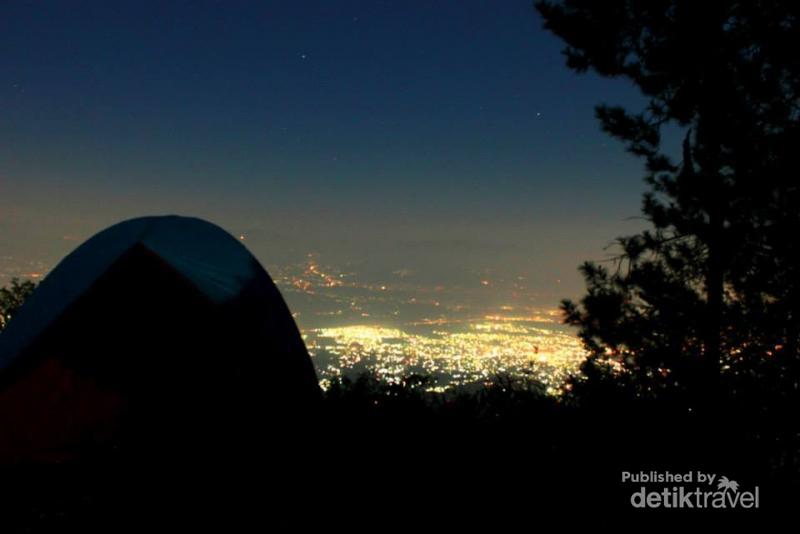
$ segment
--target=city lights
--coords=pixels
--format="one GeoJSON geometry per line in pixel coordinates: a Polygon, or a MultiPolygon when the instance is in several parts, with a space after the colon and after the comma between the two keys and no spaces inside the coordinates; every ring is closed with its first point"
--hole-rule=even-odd
{"type": "Polygon", "coordinates": [[[323,386],[342,374],[371,371],[387,382],[395,382],[412,372],[436,377],[435,387],[441,390],[456,386],[485,383],[500,375],[534,378],[546,386],[549,392],[557,394],[571,374],[577,371],[583,359],[580,343],[576,337],[568,333],[541,328],[530,323],[481,320],[444,329],[440,326],[425,332],[409,332],[399,329],[363,325],[316,329],[305,333],[304,337],[314,360],[323,386]]]}
{"type": "Polygon", "coordinates": [[[490,281],[493,294],[507,295],[509,302],[489,307],[485,302],[488,279],[477,278],[475,286],[479,292],[470,294],[459,288],[415,286],[406,272],[391,283],[385,280],[365,280],[357,274],[322,265],[314,254],[309,254],[303,263],[274,267],[271,271],[295,316],[315,365],[323,389],[335,378],[369,372],[392,384],[411,374],[432,376],[436,381],[426,386],[430,390],[445,391],[454,387],[484,384],[500,375],[538,380],[554,395],[564,390],[567,378],[578,370],[585,356],[575,332],[562,325],[559,310],[534,304],[520,296],[522,276],[507,281],[500,278],[490,281]]]}

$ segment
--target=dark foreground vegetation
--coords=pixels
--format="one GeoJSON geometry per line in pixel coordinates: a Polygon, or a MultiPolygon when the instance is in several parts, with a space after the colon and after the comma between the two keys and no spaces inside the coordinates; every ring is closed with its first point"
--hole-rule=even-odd
{"type": "Polygon", "coordinates": [[[546,514],[555,510],[598,510],[616,515],[629,512],[632,486],[621,484],[621,471],[669,471],[674,473],[701,470],[734,478],[744,485],[759,485],[763,493],[762,508],[767,511],[789,511],[800,495],[800,426],[791,403],[781,394],[759,396],[756,403],[751,395],[730,389],[716,397],[702,396],[642,397],[622,379],[575,378],[571,390],[559,398],[545,395],[538,383],[501,377],[477,390],[435,395],[423,394],[416,385],[422,378],[412,376],[402,385],[386,385],[366,376],[334,385],[325,397],[326,420],[355,439],[342,441],[362,451],[376,439],[382,446],[372,451],[370,459],[376,467],[375,489],[416,479],[421,488],[438,488],[427,497],[475,507],[474,521],[485,520],[502,510],[504,519],[520,523],[527,515],[546,514]],[[380,468],[396,463],[405,467],[382,479],[380,468]]]}
{"type": "Polygon", "coordinates": [[[758,405],[731,390],[707,404],[693,397],[643,398],[621,380],[574,379],[571,390],[560,397],[547,396],[537,383],[502,376],[482,387],[442,394],[424,392],[428,378],[411,375],[399,384],[386,384],[369,375],[338,381],[326,392],[316,417],[288,425],[265,420],[253,422],[271,444],[256,452],[245,443],[224,443],[209,449],[203,442],[145,452],[135,442],[117,443],[107,451],[88,450],[85,461],[66,465],[6,470],[2,498],[6,522],[28,532],[79,529],[84,532],[137,531],[142,528],[197,528],[211,525],[234,532],[251,526],[326,527],[333,521],[357,530],[394,526],[527,527],[546,517],[566,519],[573,514],[597,513],[611,517],[650,512],[632,509],[629,496],[638,486],[621,483],[621,471],[708,472],[726,476],[747,487],[760,486],[761,509],[732,513],[777,514],[790,512],[800,496],[797,417],[780,395],[760,397],[758,405]]]}

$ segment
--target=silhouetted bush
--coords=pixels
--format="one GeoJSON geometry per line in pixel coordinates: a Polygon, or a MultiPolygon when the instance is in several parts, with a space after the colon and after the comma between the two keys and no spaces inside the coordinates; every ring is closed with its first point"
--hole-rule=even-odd
{"type": "Polygon", "coordinates": [[[21,280],[18,278],[12,278],[9,285],[0,288],[0,332],[3,331],[8,323],[35,288],[36,284],[32,281],[28,280],[21,280]]]}

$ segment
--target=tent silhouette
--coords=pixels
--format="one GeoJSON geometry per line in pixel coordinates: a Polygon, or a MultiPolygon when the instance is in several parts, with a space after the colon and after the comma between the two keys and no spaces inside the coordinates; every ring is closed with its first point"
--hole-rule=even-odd
{"type": "Polygon", "coordinates": [[[285,433],[315,407],[320,394],[314,368],[292,316],[268,273],[237,239],[215,225],[195,218],[167,216],[139,218],[122,222],[100,232],[67,256],[40,284],[0,337],[0,463],[70,461],[113,451],[133,451],[141,457],[157,454],[164,458],[208,457],[209,451],[235,451],[235,456],[253,454],[277,433],[285,433]]]}

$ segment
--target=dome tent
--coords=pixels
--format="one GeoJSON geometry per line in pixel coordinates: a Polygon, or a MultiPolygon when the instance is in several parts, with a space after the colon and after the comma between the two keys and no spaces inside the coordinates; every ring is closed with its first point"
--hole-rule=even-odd
{"type": "Polygon", "coordinates": [[[119,223],[95,235],[65,258],[40,284],[0,337],[0,462],[69,460],[110,444],[134,444],[137,450],[202,450],[256,446],[255,436],[266,428],[282,431],[312,409],[320,395],[315,372],[292,316],[268,274],[240,242],[216,225],[197,219],[173,216],[139,218],[119,223]]]}

